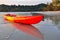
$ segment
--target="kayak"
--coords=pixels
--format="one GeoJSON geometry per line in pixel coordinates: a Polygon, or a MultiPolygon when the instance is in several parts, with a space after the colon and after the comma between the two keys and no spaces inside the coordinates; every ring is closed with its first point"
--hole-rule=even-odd
{"type": "Polygon", "coordinates": [[[4,17],[5,19],[11,22],[14,22],[27,24],[35,24],[41,22],[44,18],[44,16],[43,15],[39,15],[29,16],[20,16],[13,14],[5,14],[4,17]]]}

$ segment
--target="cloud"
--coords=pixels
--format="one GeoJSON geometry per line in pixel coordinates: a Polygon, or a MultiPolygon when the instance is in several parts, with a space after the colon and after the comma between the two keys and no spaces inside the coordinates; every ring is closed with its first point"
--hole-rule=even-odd
{"type": "Polygon", "coordinates": [[[12,5],[16,4],[14,5],[35,5],[40,3],[44,3],[51,2],[51,0],[2,0],[4,1],[0,0],[0,4],[3,4],[12,5]]]}

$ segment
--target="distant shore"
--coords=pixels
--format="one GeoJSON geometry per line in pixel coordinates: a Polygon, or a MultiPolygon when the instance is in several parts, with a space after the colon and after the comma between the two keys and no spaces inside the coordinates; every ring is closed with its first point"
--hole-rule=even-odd
{"type": "Polygon", "coordinates": [[[1,12],[60,12],[60,10],[58,11],[38,11],[40,10],[36,11],[30,11],[32,10],[28,11],[0,11],[1,12]]]}
{"type": "Polygon", "coordinates": [[[60,11],[45,11],[48,12],[60,12],[60,11]]]}

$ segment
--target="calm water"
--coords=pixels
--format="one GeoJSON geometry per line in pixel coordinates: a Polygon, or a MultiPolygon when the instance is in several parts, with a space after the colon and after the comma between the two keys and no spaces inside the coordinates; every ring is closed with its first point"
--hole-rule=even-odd
{"type": "MultiPolygon", "coordinates": [[[[0,12],[0,40],[60,40],[60,13],[59,15],[60,12],[40,12],[44,14],[44,21],[39,22],[41,23],[30,25],[21,24],[15,23],[11,23],[4,20],[3,15],[9,13],[11,13],[19,15],[28,15],[28,16],[33,14],[30,12],[0,12]]],[[[39,12],[38,11],[38,13],[39,13],[39,12]]]]}

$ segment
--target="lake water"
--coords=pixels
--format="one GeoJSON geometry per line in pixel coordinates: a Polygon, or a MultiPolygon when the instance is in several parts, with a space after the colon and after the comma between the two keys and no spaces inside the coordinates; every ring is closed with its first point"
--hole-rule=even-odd
{"type": "Polygon", "coordinates": [[[30,12],[0,12],[0,40],[60,40],[60,13],[59,15],[60,12],[38,12],[36,13],[40,13],[44,14],[44,21],[39,22],[41,23],[29,25],[14,23],[12,23],[5,21],[3,16],[5,15],[3,14],[8,14],[8,13],[12,14],[21,15],[28,15],[28,16],[33,14],[33,11],[32,13],[30,12]]]}

